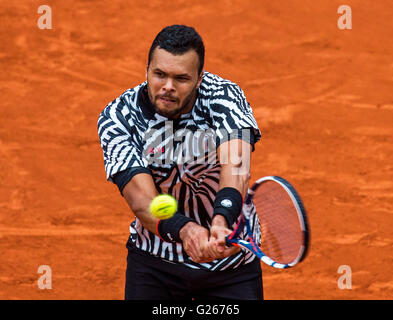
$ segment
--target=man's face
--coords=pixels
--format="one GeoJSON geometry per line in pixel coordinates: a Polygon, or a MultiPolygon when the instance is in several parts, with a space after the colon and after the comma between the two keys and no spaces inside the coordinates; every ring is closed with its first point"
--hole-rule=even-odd
{"type": "Polygon", "coordinates": [[[168,118],[173,119],[178,118],[181,114],[189,112],[192,108],[195,102],[196,92],[202,80],[202,74],[198,75],[199,58],[195,50],[192,49],[181,55],[174,55],[163,49],[159,47],[154,49],[150,63],[147,69],[147,76],[149,97],[154,107],[156,112],[168,118]]]}

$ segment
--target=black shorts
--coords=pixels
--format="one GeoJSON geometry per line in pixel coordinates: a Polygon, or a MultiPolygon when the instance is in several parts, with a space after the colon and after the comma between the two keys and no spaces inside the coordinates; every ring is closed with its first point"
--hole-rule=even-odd
{"type": "Polygon", "coordinates": [[[190,268],[186,266],[165,261],[145,253],[138,249],[134,248],[128,248],[125,293],[125,300],[183,300],[202,299],[207,300],[211,299],[262,300],[263,296],[262,273],[259,259],[255,259],[251,262],[235,269],[219,271],[210,271],[190,268]]]}

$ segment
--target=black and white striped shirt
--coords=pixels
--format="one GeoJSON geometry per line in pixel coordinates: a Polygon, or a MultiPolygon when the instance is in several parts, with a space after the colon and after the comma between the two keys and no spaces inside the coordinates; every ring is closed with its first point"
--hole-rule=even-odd
{"type": "MultiPolygon", "coordinates": [[[[171,194],[178,200],[178,211],[193,219],[202,226],[210,229],[212,218],[214,201],[219,184],[220,165],[217,160],[216,149],[223,141],[239,137],[253,144],[259,140],[261,135],[250,106],[241,88],[234,83],[207,72],[204,73],[194,107],[189,113],[181,115],[179,119],[171,120],[156,113],[149,102],[146,92],[146,82],[126,91],[119,97],[107,105],[100,115],[98,121],[98,132],[103,152],[107,180],[117,183],[120,190],[136,174],[143,172],[151,174],[159,193],[171,194]]],[[[148,253],[176,263],[182,263],[192,268],[212,270],[221,270],[238,267],[255,259],[253,254],[243,251],[227,258],[201,264],[193,262],[183,249],[181,242],[176,244],[165,242],[142,226],[137,217],[130,225],[130,236],[127,245],[136,247],[148,253]]],[[[252,214],[255,232],[259,235],[259,226],[254,207],[252,214]]],[[[247,239],[246,233],[242,236],[247,239]]]]}

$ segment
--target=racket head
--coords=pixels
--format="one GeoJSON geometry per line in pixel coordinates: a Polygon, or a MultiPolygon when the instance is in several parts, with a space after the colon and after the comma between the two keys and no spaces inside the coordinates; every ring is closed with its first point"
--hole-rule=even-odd
{"type": "Polygon", "coordinates": [[[260,242],[257,235],[253,235],[263,255],[260,259],[264,262],[276,268],[287,268],[292,267],[302,261],[306,256],[308,251],[310,234],[305,207],[300,197],[293,186],[286,180],[278,176],[267,176],[257,180],[250,189],[245,200],[245,207],[249,206],[253,203],[257,212],[260,225],[260,242]]]}

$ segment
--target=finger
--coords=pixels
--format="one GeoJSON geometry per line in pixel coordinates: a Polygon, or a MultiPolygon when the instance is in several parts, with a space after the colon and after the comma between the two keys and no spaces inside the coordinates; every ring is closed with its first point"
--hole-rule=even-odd
{"type": "Polygon", "coordinates": [[[223,250],[218,250],[217,245],[217,239],[211,236],[207,244],[207,251],[211,257],[219,258],[220,252],[223,250]]]}
{"type": "Polygon", "coordinates": [[[221,254],[217,249],[217,246],[216,241],[210,241],[209,243],[208,250],[209,256],[214,258],[213,260],[220,258],[221,254]]]}
{"type": "Polygon", "coordinates": [[[195,238],[192,238],[194,239],[190,239],[185,245],[184,243],[184,248],[186,252],[190,257],[193,261],[199,263],[202,257],[199,241],[195,241],[195,238]]]}
{"type": "Polygon", "coordinates": [[[223,233],[219,235],[219,236],[216,240],[216,245],[219,251],[219,252],[223,252],[227,247],[226,239],[227,233],[223,233]]]}
{"type": "Polygon", "coordinates": [[[216,259],[216,255],[212,249],[211,241],[209,240],[207,234],[206,237],[199,238],[195,246],[195,252],[199,263],[206,262],[210,262],[216,259]]]}
{"type": "Polygon", "coordinates": [[[227,256],[229,256],[237,253],[240,252],[240,248],[239,247],[235,247],[233,246],[228,248],[222,253],[225,254],[227,256]]]}
{"type": "Polygon", "coordinates": [[[240,249],[239,247],[231,246],[229,247],[224,247],[224,251],[223,249],[220,253],[220,258],[228,257],[237,253],[241,250],[240,249]]]}
{"type": "Polygon", "coordinates": [[[196,231],[193,237],[188,238],[186,242],[187,243],[183,243],[183,246],[186,252],[190,257],[192,260],[198,263],[205,262],[210,259],[210,255],[206,253],[206,249],[208,241],[208,230],[201,227],[199,227],[196,231]]]}
{"type": "Polygon", "coordinates": [[[220,253],[224,253],[226,249],[225,244],[219,241],[217,241],[216,244],[217,251],[220,253]]]}
{"type": "Polygon", "coordinates": [[[207,242],[205,247],[204,250],[204,258],[210,262],[215,260],[217,259],[217,255],[214,249],[215,247],[214,242],[213,244],[210,240],[209,242],[207,242]]]}

